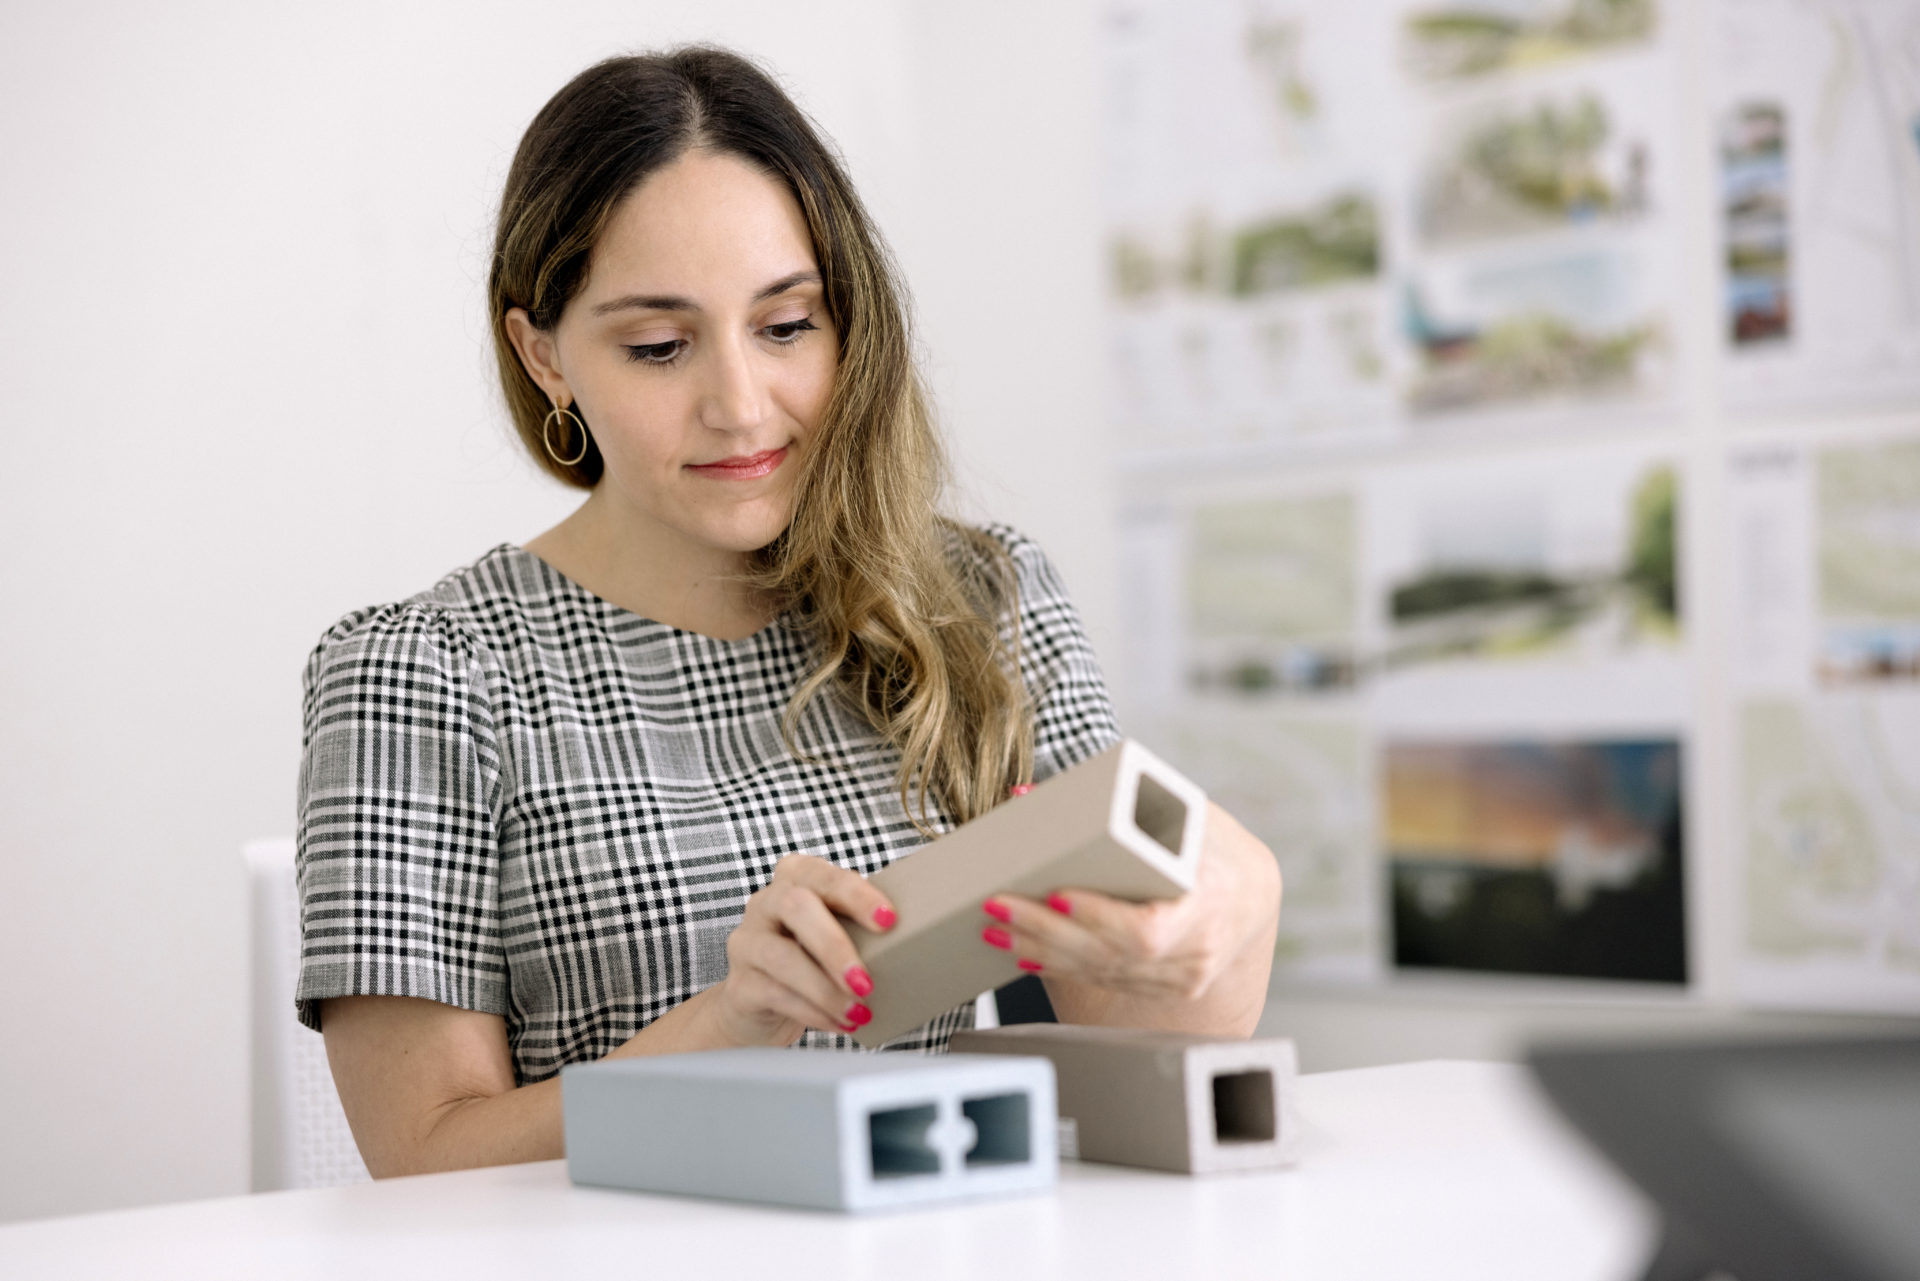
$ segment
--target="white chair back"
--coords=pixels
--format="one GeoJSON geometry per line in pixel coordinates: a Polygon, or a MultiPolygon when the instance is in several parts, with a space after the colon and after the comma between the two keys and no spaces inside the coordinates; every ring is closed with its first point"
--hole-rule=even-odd
{"type": "Polygon", "coordinates": [[[252,1048],[252,1189],[256,1191],[339,1186],[371,1179],[351,1134],[333,1082],[322,1037],[297,1022],[293,1006],[300,955],[299,907],[294,872],[294,840],[286,838],[248,843],[244,850],[250,881],[252,1048]]]}

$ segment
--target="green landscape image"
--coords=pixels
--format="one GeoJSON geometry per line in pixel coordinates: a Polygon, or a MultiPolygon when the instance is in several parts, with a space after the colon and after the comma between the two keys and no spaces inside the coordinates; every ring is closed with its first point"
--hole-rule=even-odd
{"type": "Polygon", "coordinates": [[[1424,567],[1390,584],[1387,611],[1392,629],[1388,663],[1395,666],[1462,657],[1515,658],[1578,650],[1601,657],[1650,644],[1669,645],[1679,636],[1681,621],[1678,581],[1679,483],[1670,463],[1648,468],[1618,500],[1627,507],[1613,556],[1588,558],[1582,566],[1556,565],[1547,553],[1545,527],[1534,538],[1460,539],[1461,544],[1480,550],[1464,553],[1437,547],[1424,567]]]}
{"type": "Polygon", "coordinates": [[[1416,76],[1431,80],[1463,79],[1551,64],[1650,40],[1655,31],[1658,17],[1655,0],[1534,0],[1532,4],[1507,2],[1457,3],[1417,11],[1405,20],[1403,51],[1405,65],[1416,76]]]}

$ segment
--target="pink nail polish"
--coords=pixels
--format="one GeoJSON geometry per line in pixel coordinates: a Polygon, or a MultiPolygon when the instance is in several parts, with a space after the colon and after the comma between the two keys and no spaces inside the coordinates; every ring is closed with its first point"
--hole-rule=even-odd
{"type": "Polygon", "coordinates": [[[856,1002],[848,1010],[845,1016],[847,1020],[857,1026],[863,1026],[872,1020],[872,1011],[864,1004],[856,1002]]]}
{"type": "Polygon", "coordinates": [[[994,947],[1005,950],[1011,950],[1011,936],[1007,931],[996,927],[988,927],[982,931],[982,937],[985,942],[994,947]]]}
{"type": "Polygon", "coordinates": [[[857,965],[851,967],[846,971],[845,978],[850,989],[858,996],[864,997],[872,991],[873,983],[870,975],[861,967],[857,965]]]}
{"type": "Polygon", "coordinates": [[[1018,961],[1019,968],[1030,973],[1038,973],[1043,969],[1042,964],[1036,961],[1027,958],[1023,958],[1018,961]]]}
{"type": "Polygon", "coordinates": [[[1010,797],[1019,797],[1027,794],[1033,790],[1033,784],[1027,783],[1013,785],[1010,789],[1010,797]]]}
{"type": "Polygon", "coordinates": [[[895,912],[889,907],[883,905],[874,909],[873,918],[876,927],[882,930],[890,929],[896,922],[897,918],[895,912]]]}
{"type": "Polygon", "coordinates": [[[1046,901],[1049,907],[1063,915],[1072,915],[1072,905],[1060,892],[1054,892],[1049,895],[1046,901]]]}
{"type": "Polygon", "coordinates": [[[849,1023],[838,1024],[840,1032],[851,1035],[857,1031],[856,1025],[849,1023]]]}
{"type": "Polygon", "coordinates": [[[988,899],[983,904],[983,911],[994,919],[1004,923],[1009,923],[1011,919],[1011,910],[1004,904],[994,899],[988,899]]]}

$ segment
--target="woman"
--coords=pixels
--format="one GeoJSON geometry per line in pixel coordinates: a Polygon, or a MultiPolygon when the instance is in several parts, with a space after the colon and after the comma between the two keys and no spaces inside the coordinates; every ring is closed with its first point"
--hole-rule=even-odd
{"type": "MultiPolygon", "coordinates": [[[[489,290],[507,406],[535,459],[588,497],[575,514],[522,548],[503,546],[408,602],[354,612],[327,633],[308,664],[300,799],[301,1019],[323,1031],[340,1096],[371,1171],[383,1175],[561,1156],[560,1067],[587,1059],[749,1045],[850,1045],[872,987],[838,917],[891,925],[891,906],[862,876],[1118,738],[1100,673],[1059,580],[1036,546],[1001,527],[974,531],[936,515],[941,463],[886,252],[834,157],[795,106],[753,65],[720,50],[607,60],[576,77],[538,114],[517,151],[502,203],[489,290]]],[[[1215,809],[1198,888],[1178,902],[1137,906],[1067,887],[1043,904],[1005,894],[983,903],[981,946],[1014,950],[1067,1020],[1248,1035],[1263,1005],[1280,889],[1272,855],[1215,809]]],[[[972,1018],[968,1004],[892,1044],[935,1051],[972,1018]]]]}

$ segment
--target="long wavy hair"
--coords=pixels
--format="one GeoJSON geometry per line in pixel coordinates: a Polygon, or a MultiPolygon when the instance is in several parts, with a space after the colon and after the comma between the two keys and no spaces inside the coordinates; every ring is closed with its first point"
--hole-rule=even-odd
{"type": "Polygon", "coordinates": [[[792,521],[776,540],[748,557],[747,580],[808,633],[819,659],[785,710],[782,733],[793,748],[799,718],[811,699],[829,692],[846,698],[900,754],[899,793],[917,827],[931,832],[933,799],[958,823],[986,812],[1032,774],[1033,712],[1018,671],[1017,585],[1010,557],[992,537],[939,514],[947,463],[914,362],[905,302],[891,257],[835,155],[805,115],[763,70],[731,51],[691,46],[662,54],[609,58],[580,73],[541,109],[519,144],[503,193],[489,278],[489,303],[499,377],[516,431],[537,463],[566,484],[591,490],[604,474],[604,459],[590,437],[577,463],[560,465],[543,446],[547,399],[522,365],[507,335],[506,312],[523,307],[536,327],[550,333],[587,279],[593,249],[619,202],[650,175],[694,148],[739,156],[788,186],[806,219],[839,340],[839,361],[828,405],[802,458],[792,521]]]}

